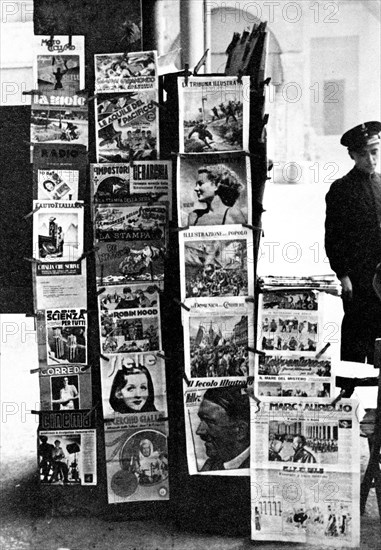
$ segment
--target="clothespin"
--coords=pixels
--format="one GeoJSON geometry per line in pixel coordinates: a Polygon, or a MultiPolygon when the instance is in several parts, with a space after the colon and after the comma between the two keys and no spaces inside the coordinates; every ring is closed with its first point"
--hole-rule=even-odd
{"type": "Polygon", "coordinates": [[[96,292],[97,296],[98,296],[105,292],[106,288],[105,287],[101,287],[103,288],[98,289],[97,294],[96,292]]]}
{"type": "Polygon", "coordinates": [[[185,369],[183,372],[183,378],[187,385],[188,387],[190,384],[190,382],[185,372],[185,369]]]}
{"type": "Polygon", "coordinates": [[[345,397],[346,390],[345,389],[341,389],[340,394],[332,401],[331,406],[335,406],[337,402],[341,400],[341,398],[345,397]]]}
{"type": "Polygon", "coordinates": [[[267,86],[269,85],[271,81],[271,77],[266,78],[263,82],[262,80],[261,85],[263,87],[267,85],[267,86]]]}
{"type": "Polygon", "coordinates": [[[266,353],[263,351],[249,346],[246,348],[248,351],[261,356],[266,356],[266,353]]]}
{"type": "Polygon", "coordinates": [[[245,302],[249,303],[253,303],[255,302],[255,298],[253,296],[249,296],[245,298],[245,302]]]}
{"type": "Polygon", "coordinates": [[[320,358],[330,346],[331,345],[329,342],[315,355],[315,359],[320,359],[320,358]]]}
{"type": "Polygon", "coordinates": [[[100,358],[101,358],[106,361],[109,362],[110,359],[106,356],[104,354],[100,354],[100,358]]]}
{"type": "Polygon", "coordinates": [[[204,66],[206,62],[207,56],[209,51],[209,47],[204,53],[197,64],[196,65],[193,70],[193,74],[196,75],[197,75],[202,66],[204,66]]]}
{"type": "Polygon", "coordinates": [[[69,27],[69,37],[68,44],[71,49],[72,43],[72,30],[70,25],[69,27]]]}
{"type": "Polygon", "coordinates": [[[30,212],[28,214],[24,216],[24,220],[25,220],[34,215],[40,208],[40,206],[38,206],[35,208],[30,212]]]}
{"type": "Polygon", "coordinates": [[[41,260],[35,259],[37,258],[32,258],[24,257],[24,260],[32,263],[40,264],[42,263],[41,260]]]}
{"type": "Polygon", "coordinates": [[[174,228],[170,228],[170,231],[173,232],[180,232],[186,230],[190,229],[189,228],[189,225],[186,226],[174,228]]]}
{"type": "Polygon", "coordinates": [[[83,253],[78,260],[78,262],[80,262],[92,254],[99,250],[99,247],[94,247],[88,251],[83,253]]]}
{"type": "Polygon", "coordinates": [[[156,356],[165,360],[168,360],[169,358],[169,356],[164,354],[163,352],[159,351],[155,353],[156,356]]]}
{"type": "Polygon", "coordinates": [[[31,410],[30,413],[36,415],[41,415],[42,411],[35,410],[31,410]]]}
{"type": "Polygon", "coordinates": [[[150,100],[152,101],[150,102],[160,109],[162,109],[164,111],[168,112],[168,110],[166,106],[165,105],[154,100],[150,100]]]}
{"type": "Polygon", "coordinates": [[[238,84],[242,84],[242,78],[244,73],[243,73],[242,69],[239,69],[237,75],[237,80],[238,84]]]}
{"type": "Polygon", "coordinates": [[[30,370],[30,374],[34,374],[40,372],[40,368],[38,367],[39,368],[32,369],[30,370]]]}
{"type": "Polygon", "coordinates": [[[263,237],[263,228],[258,226],[254,226],[254,225],[243,223],[242,226],[251,230],[255,232],[261,232],[263,237]]]}
{"type": "Polygon", "coordinates": [[[24,91],[23,90],[22,95],[34,95],[39,96],[43,95],[41,91],[37,89],[33,89],[28,91],[24,91]]]}
{"type": "Polygon", "coordinates": [[[189,72],[189,63],[185,63],[184,66],[184,78],[185,86],[188,86],[189,78],[192,74],[190,70],[189,72]]]}
{"type": "Polygon", "coordinates": [[[173,299],[174,303],[175,303],[185,310],[189,312],[190,310],[191,309],[178,299],[174,297],[173,299]]]}

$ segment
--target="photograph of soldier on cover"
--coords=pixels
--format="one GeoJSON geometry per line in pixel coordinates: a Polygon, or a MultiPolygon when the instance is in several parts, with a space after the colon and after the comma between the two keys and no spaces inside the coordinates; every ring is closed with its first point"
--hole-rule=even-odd
{"type": "Polygon", "coordinates": [[[31,119],[31,143],[63,143],[80,144],[88,147],[88,111],[83,98],[78,98],[79,107],[55,107],[43,104],[39,105],[38,102],[32,104],[31,119]]]}
{"type": "Polygon", "coordinates": [[[269,461],[300,463],[298,464],[338,464],[338,427],[337,422],[330,423],[326,422],[319,424],[319,421],[309,422],[292,422],[285,419],[284,421],[272,420],[269,421],[269,461]]]}
{"type": "Polygon", "coordinates": [[[213,240],[205,242],[200,241],[186,242],[184,244],[186,291],[186,298],[211,297],[248,296],[247,247],[247,241],[241,240],[213,240]]]}
{"type": "Polygon", "coordinates": [[[244,150],[247,148],[247,138],[243,135],[248,129],[248,121],[245,116],[244,101],[248,102],[243,93],[243,84],[238,84],[236,78],[232,77],[228,85],[220,85],[217,77],[207,79],[198,77],[197,79],[190,78],[187,86],[179,79],[180,136],[180,152],[191,153],[244,150]]]}

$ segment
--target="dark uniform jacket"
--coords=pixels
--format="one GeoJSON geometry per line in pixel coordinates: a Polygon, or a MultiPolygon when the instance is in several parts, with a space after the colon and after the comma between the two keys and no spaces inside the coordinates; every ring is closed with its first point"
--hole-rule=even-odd
{"type": "Polygon", "coordinates": [[[381,260],[381,179],[378,173],[370,175],[363,172],[354,167],[348,174],[333,183],[326,197],[325,249],[332,268],[339,278],[348,274],[354,285],[358,283],[370,289],[376,266],[381,260]]]}

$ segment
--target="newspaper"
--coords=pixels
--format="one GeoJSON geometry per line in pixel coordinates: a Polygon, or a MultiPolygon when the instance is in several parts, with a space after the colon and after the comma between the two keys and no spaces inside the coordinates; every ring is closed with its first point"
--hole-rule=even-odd
{"type": "Polygon", "coordinates": [[[96,441],[96,429],[65,429],[51,430],[47,431],[40,428],[38,436],[37,450],[40,482],[44,484],[72,486],[92,486],[97,484],[97,464],[96,441]]]}
{"type": "Polygon", "coordinates": [[[299,355],[285,356],[281,355],[273,356],[260,356],[255,373],[255,394],[259,396],[273,396],[278,398],[289,397],[326,397],[333,396],[335,387],[331,359],[325,357],[325,355],[320,359],[299,355]]]}
{"type": "Polygon", "coordinates": [[[145,201],[149,197],[150,202],[165,201],[169,201],[169,208],[170,220],[172,213],[172,165],[171,161],[166,161],[156,160],[154,161],[136,161],[132,165],[124,163],[102,163],[90,165],[90,177],[92,188],[92,192],[93,202],[101,204],[114,203],[123,203],[127,204],[145,201]]]}
{"type": "Polygon", "coordinates": [[[220,225],[246,223],[252,223],[251,204],[252,206],[251,186],[250,158],[242,153],[231,153],[215,154],[210,153],[195,155],[183,155],[179,157],[177,173],[177,199],[180,226],[220,225]]]}
{"type": "Polygon", "coordinates": [[[136,92],[105,94],[95,100],[95,118],[97,162],[128,162],[138,160],[155,160],[159,155],[158,96],[158,90],[144,90],[136,92]]]}
{"type": "Polygon", "coordinates": [[[251,457],[252,540],[272,540],[323,545],[334,547],[355,547],[359,545],[359,493],[360,461],[358,441],[359,427],[356,413],[358,404],[355,400],[342,400],[334,405],[327,399],[297,401],[292,399],[282,403],[274,400],[266,399],[260,404],[260,408],[252,401],[252,411],[251,438],[256,442],[251,457]]]}
{"type": "MultiPolygon", "coordinates": [[[[56,269],[57,263],[53,264],[51,271],[41,269],[44,264],[37,264],[32,267],[33,272],[34,292],[34,309],[38,310],[62,308],[78,308],[87,309],[87,291],[86,258],[81,261],[75,263],[74,273],[66,274],[61,274],[61,269],[56,269]],[[53,267],[57,274],[52,275],[53,267]]],[[[64,270],[68,273],[69,269],[64,270]]]]}
{"type": "Polygon", "coordinates": [[[53,38],[48,36],[35,36],[33,46],[34,52],[33,61],[33,72],[37,90],[46,97],[65,98],[72,97],[85,87],[84,36],[72,36],[70,45],[68,41],[68,36],[54,36],[53,38]]]}
{"type": "Polygon", "coordinates": [[[259,349],[266,351],[271,349],[271,354],[283,354],[287,351],[296,354],[304,354],[309,355],[316,354],[319,343],[319,337],[322,333],[321,318],[318,314],[317,302],[318,292],[305,291],[305,293],[281,290],[277,292],[276,300],[273,292],[268,295],[266,291],[259,296],[259,314],[258,341],[259,349]]]}
{"type": "Polygon", "coordinates": [[[103,415],[105,420],[105,438],[107,471],[108,503],[155,500],[165,500],[169,498],[168,478],[167,421],[167,405],[164,360],[156,354],[150,353],[108,355],[108,357],[101,358],[101,372],[103,415]]]}
{"type": "Polygon", "coordinates": [[[106,358],[101,358],[101,372],[103,416],[107,422],[106,429],[135,427],[138,420],[140,425],[154,423],[167,416],[167,406],[165,376],[165,364],[163,359],[154,353],[143,354],[125,354],[111,355],[106,358]]]}
{"type": "Polygon", "coordinates": [[[114,92],[137,91],[148,89],[158,89],[157,55],[157,51],[146,51],[144,52],[122,53],[99,54],[95,55],[95,93],[114,92]]]}
{"type": "Polygon", "coordinates": [[[133,205],[96,205],[94,215],[95,232],[97,249],[96,258],[96,265],[97,285],[103,286],[143,281],[160,281],[164,279],[164,262],[168,240],[168,216],[167,205],[163,203],[149,205],[146,203],[133,205]]]}
{"type": "Polygon", "coordinates": [[[242,83],[238,83],[238,78],[221,76],[209,77],[197,77],[188,77],[187,83],[184,77],[178,78],[179,94],[179,117],[180,153],[198,153],[218,151],[237,151],[248,150],[249,120],[249,106],[250,84],[249,77],[242,77],[242,83]]]}
{"type": "Polygon", "coordinates": [[[254,390],[256,395],[276,397],[280,399],[291,397],[329,397],[334,395],[335,383],[330,354],[327,346],[329,334],[326,329],[330,324],[324,322],[324,305],[326,296],[317,290],[308,288],[280,288],[278,289],[265,289],[259,298],[258,333],[257,347],[265,352],[256,361],[254,390]]]}
{"type": "Polygon", "coordinates": [[[250,455],[250,408],[249,399],[243,379],[239,385],[232,381],[212,379],[202,381],[198,380],[188,387],[184,382],[184,397],[186,441],[189,474],[214,475],[232,475],[236,476],[249,475],[250,455]]]}
{"type": "Polygon", "coordinates": [[[45,276],[58,275],[77,275],[81,273],[80,259],[83,255],[84,223],[84,201],[33,201],[33,256],[37,261],[37,274],[45,276]]]}
{"type": "Polygon", "coordinates": [[[168,441],[166,422],[159,422],[148,425],[136,416],[135,427],[117,428],[105,431],[106,463],[108,504],[117,504],[127,502],[165,500],[169,500],[168,441]]]}
{"type": "Polygon", "coordinates": [[[179,233],[181,299],[188,305],[195,303],[200,304],[213,301],[219,304],[234,302],[236,297],[253,296],[254,290],[254,276],[252,266],[252,260],[253,239],[251,230],[238,225],[193,228],[179,233]]]}
{"type": "MultiPolygon", "coordinates": [[[[183,312],[184,341],[185,372],[190,379],[214,379],[226,379],[228,384],[229,379],[238,379],[253,375],[254,368],[253,359],[253,354],[249,352],[248,348],[253,347],[254,340],[253,305],[247,303],[243,297],[237,297],[234,302],[229,303],[225,302],[219,304],[213,301],[206,303],[195,303],[189,313],[183,312]]],[[[242,383],[238,380],[238,384],[242,383]]]]}

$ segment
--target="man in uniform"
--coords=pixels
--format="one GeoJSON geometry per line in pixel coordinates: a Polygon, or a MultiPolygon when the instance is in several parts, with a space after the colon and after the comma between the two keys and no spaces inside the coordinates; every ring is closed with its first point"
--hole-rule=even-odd
{"type": "Polygon", "coordinates": [[[381,176],[375,171],[379,157],[381,122],[371,121],[362,124],[346,132],[341,139],[341,144],[348,148],[348,153],[355,163],[354,168],[342,178],[333,183],[326,197],[325,248],[332,268],[341,282],[344,313],[341,340],[341,360],[352,361],[373,363],[374,343],[375,339],[381,336],[381,302],[374,291],[372,283],[377,265],[381,260],[381,176]]]}

